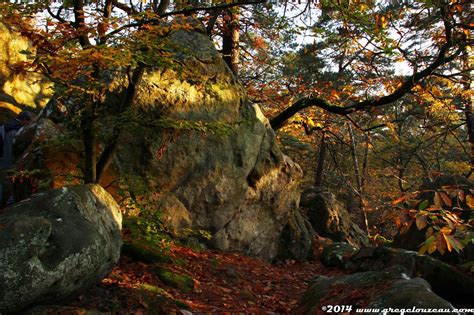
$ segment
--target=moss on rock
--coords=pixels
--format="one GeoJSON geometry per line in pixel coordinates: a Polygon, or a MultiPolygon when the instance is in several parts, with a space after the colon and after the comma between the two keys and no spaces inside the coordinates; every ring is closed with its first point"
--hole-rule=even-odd
{"type": "Polygon", "coordinates": [[[188,292],[192,291],[193,287],[193,280],[190,276],[176,273],[167,269],[163,268],[155,268],[154,272],[164,284],[174,287],[184,292],[188,292]]]}

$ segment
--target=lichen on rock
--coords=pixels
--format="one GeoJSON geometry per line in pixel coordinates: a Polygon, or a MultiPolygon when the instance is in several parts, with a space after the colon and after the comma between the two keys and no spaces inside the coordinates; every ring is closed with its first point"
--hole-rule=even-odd
{"type": "Polygon", "coordinates": [[[14,313],[32,304],[39,302],[44,303],[57,301],[78,293],[97,282],[111,271],[119,259],[121,243],[121,214],[117,203],[102,187],[95,185],[83,185],[79,186],[66,187],[35,195],[5,210],[0,216],[0,287],[0,313],[14,313]]]}

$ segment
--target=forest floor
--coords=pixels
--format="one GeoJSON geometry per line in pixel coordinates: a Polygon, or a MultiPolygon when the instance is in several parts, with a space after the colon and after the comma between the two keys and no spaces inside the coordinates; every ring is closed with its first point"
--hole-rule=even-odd
{"type": "Polygon", "coordinates": [[[117,267],[98,285],[68,304],[71,307],[104,312],[131,314],[164,314],[217,313],[221,314],[240,313],[266,313],[292,313],[298,305],[300,299],[308,285],[308,280],[318,275],[330,276],[343,273],[339,269],[327,269],[318,260],[308,261],[285,261],[275,264],[270,264],[238,253],[209,250],[195,250],[174,244],[169,251],[173,261],[166,264],[150,264],[134,261],[126,256],[122,257],[117,267]],[[189,282],[189,287],[167,281],[163,282],[161,277],[157,276],[156,270],[165,270],[162,268],[184,276],[189,282]]]}

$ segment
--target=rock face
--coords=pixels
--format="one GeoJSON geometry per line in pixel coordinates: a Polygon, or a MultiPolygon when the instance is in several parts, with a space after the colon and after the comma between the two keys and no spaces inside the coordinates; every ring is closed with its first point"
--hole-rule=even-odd
{"type": "Polygon", "coordinates": [[[78,293],[97,282],[111,271],[119,259],[121,243],[121,213],[115,200],[102,188],[96,185],[82,185],[63,188],[35,195],[31,198],[4,210],[0,217],[0,290],[0,313],[14,313],[36,302],[47,303],[63,299],[78,293]]]}
{"type": "Polygon", "coordinates": [[[309,220],[317,233],[324,237],[327,237],[337,242],[346,242],[357,247],[363,246],[368,244],[368,236],[352,221],[348,212],[332,193],[327,191],[322,191],[315,187],[306,189],[302,194],[301,199],[301,206],[307,208],[309,220]]]}
{"type": "MultiPolygon", "coordinates": [[[[395,308],[399,309],[426,308],[446,309],[448,313],[455,308],[449,302],[436,295],[431,289],[429,283],[420,278],[409,279],[404,268],[396,266],[391,268],[380,271],[371,271],[361,272],[349,275],[336,276],[331,278],[322,276],[316,278],[302,297],[300,307],[297,312],[299,314],[316,314],[326,305],[340,305],[342,301],[344,305],[356,305],[359,309],[364,307],[369,308],[377,308],[381,309],[395,308]]],[[[355,309],[342,311],[354,313],[355,309]]]]}
{"type": "Polygon", "coordinates": [[[27,60],[27,56],[19,52],[26,50],[30,51],[34,50],[31,44],[24,38],[9,29],[2,23],[0,23],[0,45],[2,49],[0,53],[0,113],[7,112],[6,110],[17,113],[21,110],[22,107],[40,108],[44,106],[51,95],[51,83],[43,77],[37,74],[31,74],[27,75],[15,73],[11,70],[11,66],[19,62],[23,62],[27,60]]]}
{"type": "MultiPolygon", "coordinates": [[[[222,249],[236,250],[269,261],[278,255],[304,259],[309,251],[312,235],[298,212],[299,195],[296,188],[302,173],[301,168],[282,153],[276,144],[274,132],[258,107],[247,101],[242,89],[199,24],[192,29],[171,31],[162,39],[168,42],[173,67],[158,67],[148,69],[138,87],[133,109],[138,117],[143,117],[147,121],[122,131],[120,141],[110,171],[103,182],[104,186],[119,182],[137,196],[150,200],[147,204],[162,213],[161,218],[172,234],[182,238],[187,230],[205,230],[211,232],[212,238],[209,245],[222,249]],[[285,228],[285,238],[280,238],[285,228]]],[[[114,91],[108,97],[107,101],[111,108],[120,101],[123,85],[117,82],[110,85],[114,91]]],[[[60,169],[48,164],[53,186],[60,177],[60,169]]],[[[69,169],[68,165],[62,169],[63,175],[81,171],[69,169]]],[[[40,160],[47,161],[55,155],[47,152],[40,160]]],[[[109,126],[106,121],[111,117],[104,117],[102,126],[109,126]]],[[[34,144],[26,152],[33,151],[34,144]]]]}

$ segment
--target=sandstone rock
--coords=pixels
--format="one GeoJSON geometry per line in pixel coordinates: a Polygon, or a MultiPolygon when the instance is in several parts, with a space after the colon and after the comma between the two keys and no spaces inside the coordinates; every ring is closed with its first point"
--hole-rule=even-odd
{"type": "Polygon", "coordinates": [[[119,259],[121,242],[121,214],[117,203],[104,189],[96,185],[82,185],[63,188],[35,195],[5,210],[0,216],[0,289],[0,313],[14,313],[32,304],[54,302],[74,295],[94,284],[110,272],[119,259]]]}
{"type": "Polygon", "coordinates": [[[40,75],[31,73],[27,75],[11,71],[12,67],[15,63],[27,61],[27,55],[21,53],[21,51],[31,51],[34,55],[34,49],[27,39],[21,36],[17,33],[9,29],[2,23],[0,23],[0,45],[2,49],[0,53],[0,109],[5,109],[17,113],[26,107],[35,108],[39,108],[43,107],[51,96],[52,92],[52,83],[40,75]]]}
{"type": "Polygon", "coordinates": [[[322,191],[315,187],[306,189],[302,194],[301,199],[301,206],[308,208],[308,214],[309,220],[317,233],[324,237],[328,237],[337,242],[346,242],[357,247],[363,246],[368,244],[368,236],[354,223],[353,223],[348,212],[332,193],[326,191],[322,191]]]}
{"type": "MultiPolygon", "coordinates": [[[[301,314],[314,314],[321,310],[322,306],[327,305],[336,305],[342,302],[346,305],[356,305],[360,308],[363,307],[372,308],[401,308],[410,309],[415,306],[421,308],[438,308],[451,310],[455,309],[449,302],[436,295],[431,289],[429,284],[422,279],[418,278],[411,279],[407,276],[405,268],[396,266],[391,268],[380,271],[368,271],[347,275],[328,277],[321,276],[316,278],[312,283],[301,299],[300,306],[296,313],[301,314]]],[[[352,308],[352,313],[356,310],[352,308]]]]}
{"type": "MultiPolygon", "coordinates": [[[[163,213],[162,218],[170,233],[181,238],[187,229],[209,231],[213,237],[208,245],[226,250],[237,250],[268,261],[273,260],[281,251],[298,258],[305,258],[308,254],[312,236],[298,214],[299,195],[297,186],[302,174],[300,167],[283,154],[277,146],[274,133],[258,106],[249,103],[241,87],[200,25],[193,29],[172,31],[160,40],[167,41],[173,66],[149,68],[137,88],[137,94],[133,105],[134,115],[145,120],[126,127],[122,132],[112,166],[102,184],[115,194],[114,183],[121,183],[122,189],[131,190],[135,196],[147,201],[147,205],[163,213]],[[294,235],[297,240],[281,239],[282,231],[286,228],[291,239],[294,235]],[[292,244],[292,250],[287,252],[288,244],[292,244]]],[[[43,166],[35,165],[35,169],[48,169],[53,186],[63,185],[69,173],[80,176],[81,160],[73,157],[66,158],[75,165],[66,165],[62,162],[46,163],[54,160],[55,156],[70,154],[74,150],[57,148],[57,152],[44,152],[40,142],[36,145],[31,145],[26,153],[35,151],[36,156],[42,156],[43,166]]],[[[110,84],[111,93],[107,96],[108,115],[98,119],[97,124],[101,138],[106,138],[114,113],[113,109],[120,101],[124,86],[123,80],[118,78],[110,84]]],[[[23,163],[25,169],[33,169],[28,163],[23,163]]],[[[52,114],[58,106],[50,106],[52,114]]]]}

